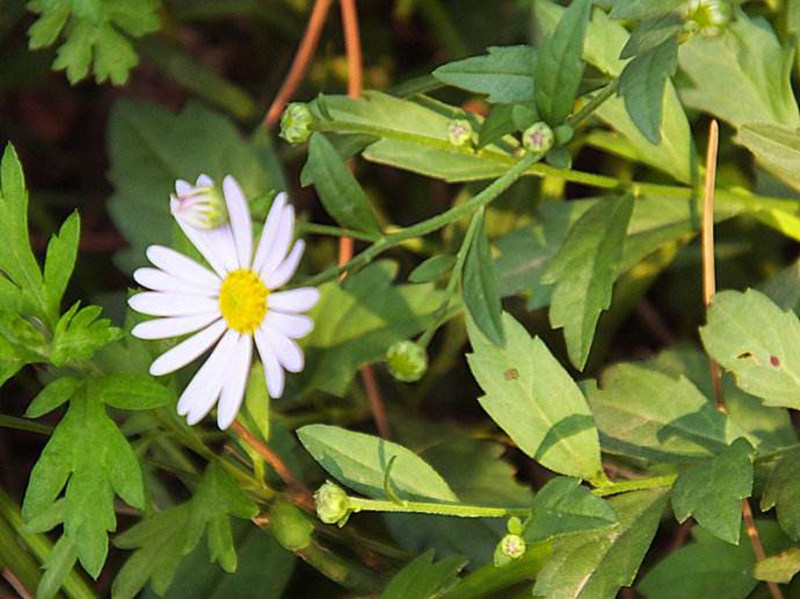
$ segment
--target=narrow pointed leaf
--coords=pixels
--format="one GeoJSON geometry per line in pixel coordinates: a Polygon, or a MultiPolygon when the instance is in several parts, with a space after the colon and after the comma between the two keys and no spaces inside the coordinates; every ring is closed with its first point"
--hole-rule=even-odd
{"type": "Polygon", "coordinates": [[[502,344],[504,337],[501,315],[502,310],[497,273],[481,218],[481,222],[470,246],[464,266],[463,279],[463,292],[464,302],[471,318],[485,336],[497,344],[502,344]]]}

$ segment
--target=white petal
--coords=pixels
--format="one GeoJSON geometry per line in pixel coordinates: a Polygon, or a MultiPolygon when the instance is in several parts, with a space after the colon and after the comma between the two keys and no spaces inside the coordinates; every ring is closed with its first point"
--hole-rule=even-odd
{"type": "Polygon", "coordinates": [[[253,339],[251,335],[242,335],[232,353],[232,358],[228,365],[228,375],[224,382],[219,402],[217,417],[218,427],[222,430],[227,429],[234,421],[242,403],[244,396],[252,358],[253,339]]]}
{"type": "Polygon", "coordinates": [[[131,308],[138,312],[153,316],[186,316],[211,312],[218,308],[218,301],[201,295],[157,292],[141,292],[129,298],[128,303],[131,308]]]}
{"type": "Polygon", "coordinates": [[[238,266],[235,256],[235,250],[233,244],[233,240],[229,224],[210,230],[204,230],[193,227],[180,218],[176,218],[176,221],[185,235],[219,276],[224,277],[231,270],[235,270],[238,266]]]}
{"type": "Polygon", "coordinates": [[[261,236],[252,267],[254,271],[260,272],[274,242],[288,197],[285,192],[281,192],[275,198],[271,207],[263,228],[261,236]]]}
{"type": "Polygon", "coordinates": [[[243,192],[234,178],[228,174],[223,181],[223,192],[226,202],[238,259],[239,266],[243,268],[249,268],[252,260],[252,224],[249,207],[243,192]]]}
{"type": "Polygon", "coordinates": [[[259,271],[264,281],[272,272],[284,259],[288,251],[292,239],[295,219],[293,206],[289,205],[282,209],[277,231],[264,261],[259,271]]]}
{"type": "Polygon", "coordinates": [[[214,181],[211,177],[206,174],[200,174],[196,181],[196,186],[201,187],[210,187],[214,185],[214,181]]]}
{"type": "Polygon", "coordinates": [[[221,316],[220,311],[215,311],[207,313],[191,316],[186,316],[167,318],[159,318],[147,321],[136,325],[131,332],[135,337],[148,340],[157,339],[161,339],[180,336],[196,331],[210,324],[221,316]]]}
{"type": "Polygon", "coordinates": [[[265,285],[270,289],[280,288],[290,280],[296,271],[303,254],[305,247],[305,242],[302,240],[298,240],[293,247],[291,252],[287,258],[264,279],[265,285]]]}
{"type": "Polygon", "coordinates": [[[146,255],[153,264],[169,274],[188,282],[206,286],[214,286],[219,287],[221,281],[215,274],[194,260],[168,247],[153,245],[147,248],[146,255]]]}
{"type": "Polygon", "coordinates": [[[236,331],[228,330],[217,345],[209,357],[200,368],[184,390],[179,399],[177,409],[178,415],[188,415],[187,421],[193,424],[200,420],[211,408],[219,396],[226,374],[226,369],[229,357],[239,335],[236,331]],[[193,415],[200,415],[195,419],[193,415]]]}
{"type": "Polygon", "coordinates": [[[264,368],[267,387],[270,397],[276,399],[282,396],[284,388],[284,373],[273,350],[270,346],[267,337],[258,329],[255,333],[255,339],[259,354],[264,368]]]}
{"type": "Polygon", "coordinates": [[[298,339],[304,337],[310,333],[314,328],[313,321],[310,317],[304,315],[288,314],[269,310],[266,315],[261,327],[274,330],[292,339],[298,339]]]}
{"type": "Polygon", "coordinates": [[[304,356],[302,351],[296,342],[283,335],[273,330],[263,329],[260,332],[283,368],[290,372],[296,373],[302,371],[304,367],[304,356]]]}
{"type": "Polygon", "coordinates": [[[205,284],[200,280],[189,282],[158,269],[146,267],[137,269],[133,274],[134,280],[142,286],[151,290],[189,294],[200,294],[208,296],[212,296],[218,293],[220,285],[218,280],[209,284],[206,280],[205,284]]]}
{"type": "Polygon", "coordinates": [[[161,376],[176,371],[197,358],[209,349],[220,338],[227,328],[223,320],[219,320],[202,331],[183,341],[157,358],[150,366],[150,373],[154,376],[161,376]]]}
{"type": "Polygon", "coordinates": [[[175,191],[178,196],[188,193],[192,190],[193,186],[187,181],[182,179],[177,179],[175,185],[175,191]]]}
{"type": "Polygon", "coordinates": [[[304,312],[310,310],[319,300],[320,294],[317,288],[311,287],[306,287],[285,291],[273,292],[268,295],[268,308],[271,310],[277,310],[282,312],[295,313],[304,312]]]}

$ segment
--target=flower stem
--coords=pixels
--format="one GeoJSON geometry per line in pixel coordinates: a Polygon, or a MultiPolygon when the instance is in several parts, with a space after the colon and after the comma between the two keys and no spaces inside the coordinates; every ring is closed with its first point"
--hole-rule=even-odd
{"type": "Polygon", "coordinates": [[[609,98],[616,93],[618,85],[618,79],[614,79],[603,88],[576,113],[568,119],[568,124],[574,128],[580,123],[587,118],[601,105],[609,98]]]}
{"type": "Polygon", "coordinates": [[[297,236],[301,236],[305,234],[312,234],[327,235],[337,237],[349,237],[365,241],[374,242],[380,239],[380,235],[349,229],[333,226],[314,223],[302,222],[298,222],[296,227],[297,236]]]}
{"type": "Polygon", "coordinates": [[[478,518],[482,517],[501,518],[513,516],[529,516],[530,510],[526,508],[492,507],[470,505],[412,501],[406,501],[396,502],[388,500],[376,500],[350,496],[348,505],[353,513],[364,511],[371,511],[401,513],[417,513],[450,516],[466,518],[478,518]]]}

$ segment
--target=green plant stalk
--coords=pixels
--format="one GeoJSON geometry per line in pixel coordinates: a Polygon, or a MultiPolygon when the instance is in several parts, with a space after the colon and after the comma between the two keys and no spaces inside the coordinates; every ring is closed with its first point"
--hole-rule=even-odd
{"type": "Polygon", "coordinates": [[[5,428],[29,432],[46,435],[51,435],[53,431],[52,427],[33,422],[26,419],[12,416],[5,414],[0,414],[0,428],[5,428]]]}
{"type": "Polygon", "coordinates": [[[529,516],[530,510],[526,508],[491,507],[471,505],[413,501],[406,501],[396,502],[389,500],[376,500],[350,496],[348,505],[352,512],[370,511],[400,513],[416,513],[467,518],[479,518],[483,517],[496,518],[501,518],[513,516],[524,517],[529,516]]]}
{"type": "Polygon", "coordinates": [[[318,571],[331,580],[350,590],[360,594],[374,596],[383,587],[385,582],[378,575],[358,564],[351,562],[324,548],[312,541],[306,548],[297,551],[297,555],[318,571]]]}
{"type": "Polygon", "coordinates": [[[314,223],[302,222],[298,222],[295,227],[297,236],[301,236],[305,234],[313,234],[326,235],[338,237],[348,237],[364,241],[375,242],[379,240],[381,236],[377,234],[368,233],[361,231],[314,223]]]}
{"type": "Polygon", "coordinates": [[[344,265],[330,268],[299,283],[298,286],[314,286],[336,278],[343,273],[360,267],[369,263],[382,252],[397,246],[410,239],[426,235],[447,225],[487,205],[520,178],[527,169],[542,157],[538,154],[527,154],[519,160],[505,173],[465,203],[454,207],[438,215],[409,227],[400,230],[377,241],[344,265]]]}
{"type": "Polygon", "coordinates": [[[618,79],[614,79],[609,83],[594,96],[576,113],[569,118],[567,122],[570,126],[575,127],[588,117],[601,105],[608,99],[616,93],[618,86],[618,79]]]}
{"type": "MultiPolygon", "coordinates": [[[[13,502],[0,487],[0,514],[16,532],[19,537],[31,551],[40,563],[44,563],[52,550],[53,544],[44,535],[26,532],[24,526],[19,509],[13,502]]],[[[62,587],[67,594],[74,599],[92,599],[96,596],[80,574],[73,568],[64,580],[62,587]]]]}

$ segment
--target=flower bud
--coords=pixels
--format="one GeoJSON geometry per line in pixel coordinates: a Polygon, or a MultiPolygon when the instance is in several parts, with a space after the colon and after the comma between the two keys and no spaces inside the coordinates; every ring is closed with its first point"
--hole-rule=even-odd
{"type": "Polygon", "coordinates": [[[555,137],[552,129],[544,121],[539,121],[531,126],[523,132],[522,138],[524,147],[532,152],[543,154],[547,152],[553,145],[555,137]]]}
{"type": "Polygon", "coordinates": [[[427,353],[424,347],[410,340],[398,341],[390,347],[386,355],[386,362],[389,370],[393,377],[399,381],[404,382],[416,382],[427,372],[428,362],[427,353]]]}
{"type": "Polygon", "coordinates": [[[727,0],[689,0],[684,8],[684,29],[691,33],[698,33],[705,37],[712,37],[720,35],[731,20],[733,15],[733,9],[731,3],[727,0]]]}
{"type": "Polygon", "coordinates": [[[305,103],[294,102],[289,104],[284,111],[281,118],[281,125],[280,136],[288,142],[292,144],[298,144],[306,142],[312,134],[311,126],[314,122],[314,117],[309,108],[305,103]]]}
{"type": "Polygon", "coordinates": [[[171,196],[171,212],[175,218],[195,228],[209,230],[224,225],[229,219],[225,199],[220,189],[215,186],[211,180],[206,177],[201,177],[196,185],[186,185],[176,194],[171,196]]]}
{"type": "Polygon", "coordinates": [[[277,500],[270,509],[269,514],[270,529],[273,535],[283,547],[291,551],[298,551],[307,547],[311,542],[311,537],[313,530],[313,525],[302,511],[290,503],[284,500],[277,500]]]}
{"type": "Polygon", "coordinates": [[[345,491],[335,484],[327,480],[316,492],[314,496],[318,518],[323,522],[327,524],[336,524],[343,525],[350,513],[349,498],[345,491]]]}
{"type": "Polygon", "coordinates": [[[455,119],[448,122],[448,138],[450,143],[455,146],[459,147],[472,144],[475,139],[475,133],[471,124],[468,120],[462,119],[455,119]]]}
{"type": "Polygon", "coordinates": [[[516,534],[507,534],[497,545],[494,556],[494,562],[497,567],[503,566],[514,560],[521,558],[526,553],[526,542],[522,537],[516,534]]]}

